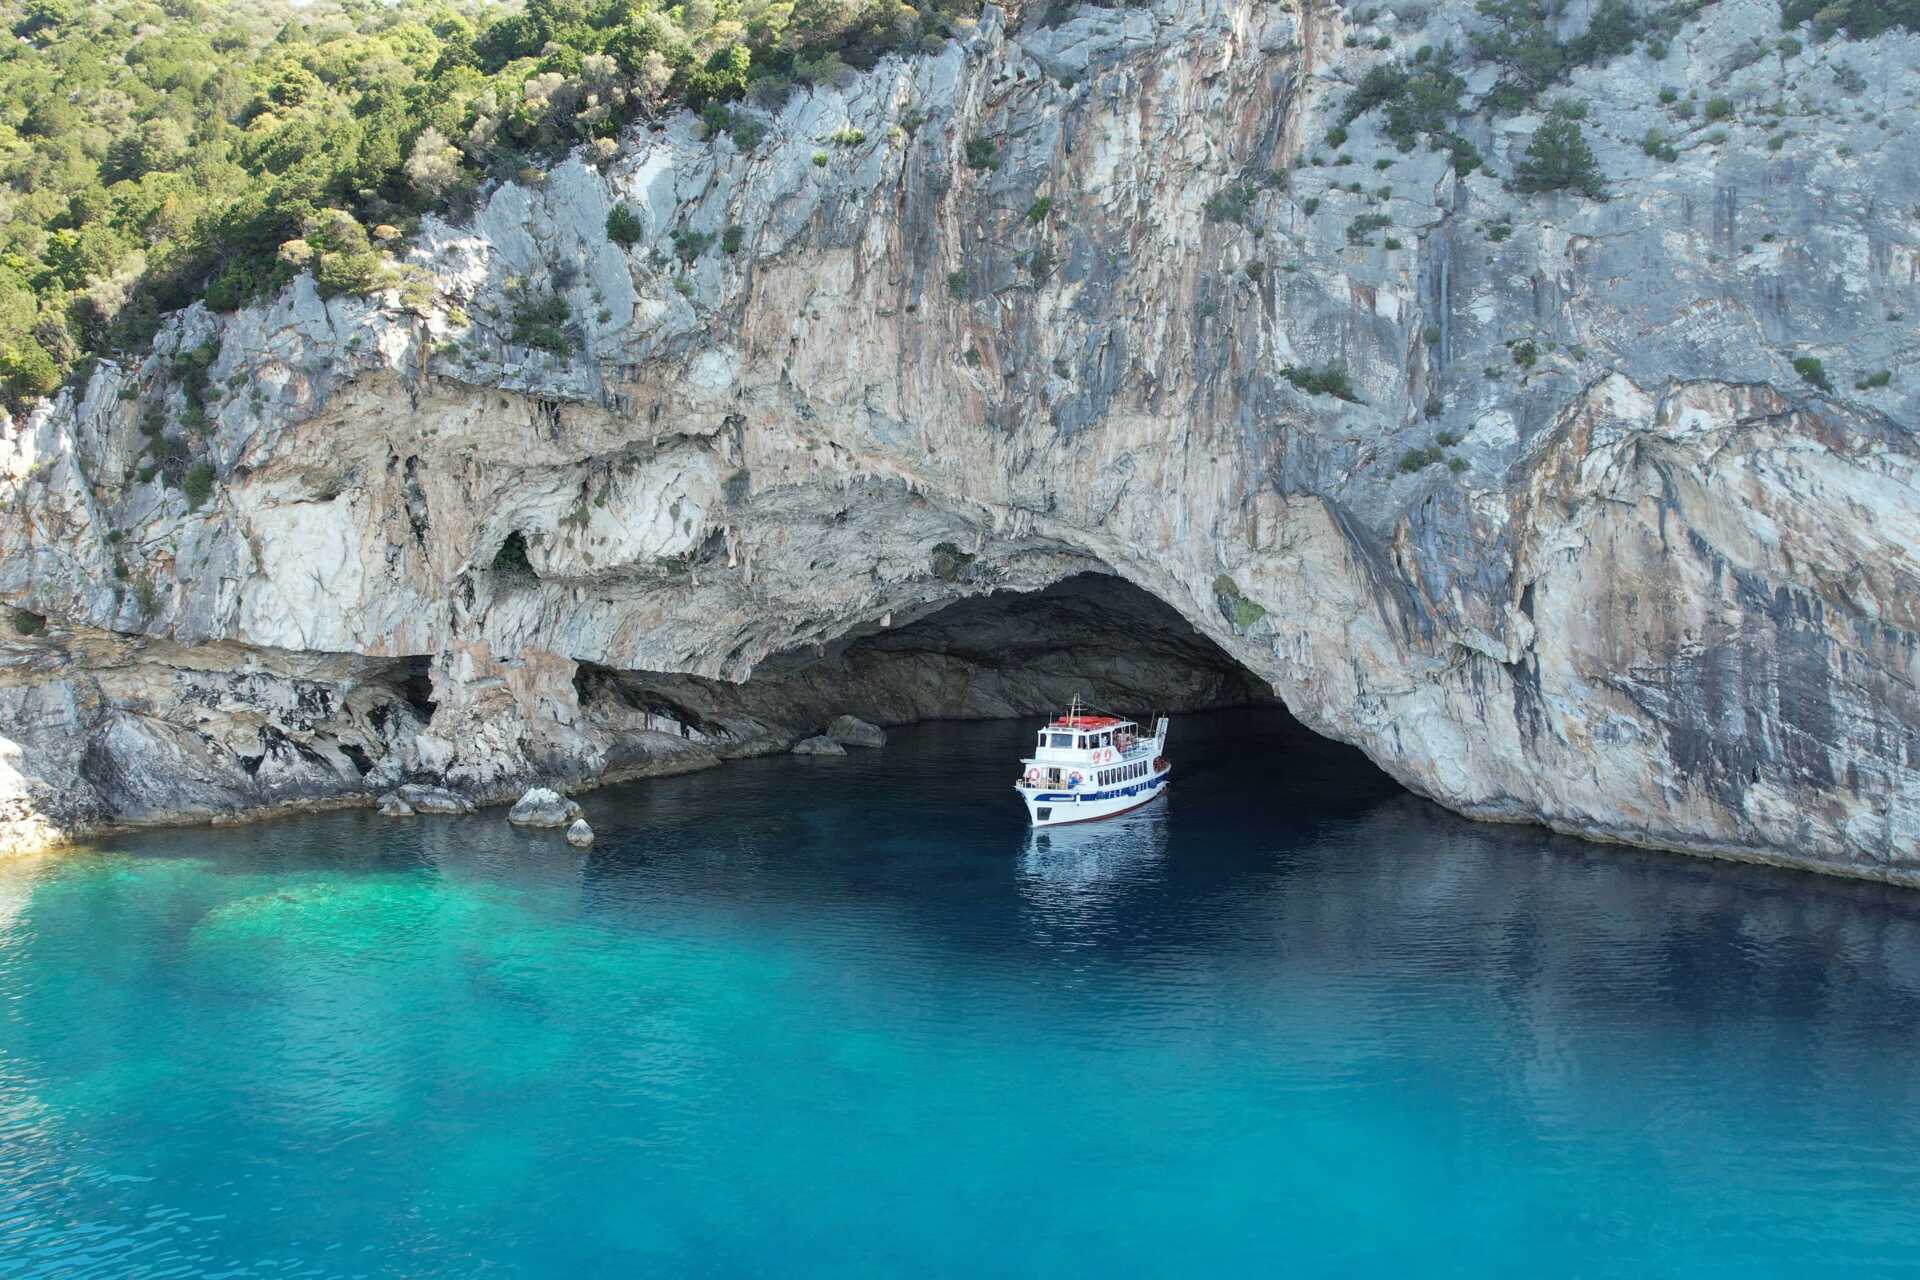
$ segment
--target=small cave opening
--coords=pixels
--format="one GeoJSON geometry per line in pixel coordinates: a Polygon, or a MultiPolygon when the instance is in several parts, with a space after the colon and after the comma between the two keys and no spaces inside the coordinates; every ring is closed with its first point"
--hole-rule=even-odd
{"type": "Polygon", "coordinates": [[[527,577],[538,577],[530,560],[527,538],[520,530],[513,530],[506,536],[489,564],[490,572],[527,577]]]}
{"type": "Polygon", "coordinates": [[[829,643],[792,649],[762,662],[752,677],[741,685],[690,676],[618,670],[583,662],[575,682],[584,709],[610,729],[636,725],[709,743],[720,755],[765,748],[768,738],[817,733],[837,716],[850,715],[883,726],[938,720],[1000,719],[1057,712],[1077,698],[1083,705],[1137,715],[1244,707],[1285,709],[1268,685],[1156,596],[1113,574],[1084,572],[1041,590],[967,597],[895,626],[876,622],[829,643]]]}
{"type": "Polygon", "coordinates": [[[430,721],[437,709],[437,702],[433,699],[432,660],[429,656],[412,656],[398,660],[392,681],[393,687],[403,700],[425,721],[430,721]]]}

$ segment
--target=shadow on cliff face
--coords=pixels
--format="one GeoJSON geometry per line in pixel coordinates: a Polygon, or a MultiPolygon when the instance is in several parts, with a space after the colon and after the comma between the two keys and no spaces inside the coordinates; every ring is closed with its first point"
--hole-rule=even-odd
{"type": "Polygon", "coordinates": [[[878,724],[1023,716],[1060,710],[1076,697],[1087,705],[1139,715],[1247,705],[1280,706],[1266,685],[1164,603],[1117,576],[1086,572],[1037,592],[972,596],[900,625],[874,625],[832,643],[777,655],[739,686],[687,676],[613,670],[584,663],[576,680],[582,706],[601,723],[646,715],[649,728],[706,741],[722,756],[731,742],[816,733],[837,715],[850,714],[878,724]]]}

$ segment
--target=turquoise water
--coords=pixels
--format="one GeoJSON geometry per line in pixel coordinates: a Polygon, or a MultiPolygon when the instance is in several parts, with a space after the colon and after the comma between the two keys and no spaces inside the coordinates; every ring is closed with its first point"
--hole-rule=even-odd
{"type": "Polygon", "coordinates": [[[1173,794],[1130,818],[1030,838],[1008,784],[1029,725],[924,726],[848,760],[777,758],[583,796],[601,841],[587,854],[487,815],[397,823],[359,813],[127,838],[95,853],[0,867],[0,1276],[1167,1275],[1775,1275],[1911,1273],[1920,1260],[1920,894],[1609,848],[1453,819],[1272,715],[1240,713],[1175,722],[1173,794]]]}

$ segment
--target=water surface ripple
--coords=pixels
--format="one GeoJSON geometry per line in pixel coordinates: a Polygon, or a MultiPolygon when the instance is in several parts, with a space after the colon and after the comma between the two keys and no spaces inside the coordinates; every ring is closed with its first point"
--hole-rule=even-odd
{"type": "Polygon", "coordinates": [[[1920,894],[1593,845],[1453,819],[1272,714],[1233,713],[1176,722],[1177,784],[1167,800],[1128,818],[1031,837],[1008,785],[1026,725],[925,725],[844,760],[779,757],[584,796],[599,841],[589,853],[485,815],[395,822],[360,813],[130,837],[86,854],[0,866],[0,1276],[1086,1275],[1858,1275],[1920,1269],[1920,894]]]}

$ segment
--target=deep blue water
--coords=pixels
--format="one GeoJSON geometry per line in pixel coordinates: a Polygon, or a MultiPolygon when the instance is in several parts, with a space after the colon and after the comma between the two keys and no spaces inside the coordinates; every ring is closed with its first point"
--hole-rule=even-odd
{"type": "Polygon", "coordinates": [[[1176,719],[1173,793],[1130,818],[1030,837],[1009,783],[1031,725],[933,725],[896,733],[887,750],[838,760],[775,758],[583,796],[600,842],[587,854],[487,815],[397,823],[360,813],[126,838],[96,852],[0,867],[0,1276],[943,1275],[1910,1275],[1920,1259],[1920,894],[1633,851],[1455,820],[1273,714],[1176,719]]]}

